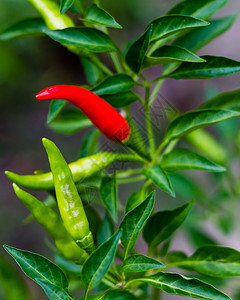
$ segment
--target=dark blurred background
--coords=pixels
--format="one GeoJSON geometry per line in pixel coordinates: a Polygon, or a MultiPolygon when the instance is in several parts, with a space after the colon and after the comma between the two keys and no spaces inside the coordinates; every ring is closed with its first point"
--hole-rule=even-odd
{"type": "MultiPolygon", "coordinates": [[[[23,225],[22,220],[29,214],[13,193],[10,181],[4,176],[4,170],[10,170],[18,173],[29,174],[36,170],[49,168],[46,155],[41,142],[41,137],[47,137],[55,141],[65,155],[67,162],[78,158],[83,134],[79,133],[70,136],[53,133],[46,125],[46,120],[49,102],[38,103],[33,96],[43,88],[56,84],[86,84],[80,60],[57,43],[46,37],[19,38],[9,42],[0,42],[0,171],[0,189],[1,193],[0,204],[0,238],[1,244],[6,244],[40,253],[51,258],[48,248],[45,243],[46,234],[36,222],[32,222],[31,225],[23,225]]],[[[136,36],[142,33],[149,22],[153,19],[162,15],[171,7],[179,1],[171,0],[160,1],[152,0],[123,0],[119,1],[103,0],[102,4],[116,19],[123,26],[123,30],[110,30],[114,40],[122,47],[136,36]]],[[[240,86],[240,74],[223,78],[208,80],[166,80],[161,92],[167,100],[181,111],[185,111],[197,107],[209,94],[221,91],[236,89],[240,86]]],[[[240,61],[240,37],[239,33],[240,23],[240,17],[229,31],[200,51],[201,55],[208,54],[228,57],[240,61]]],[[[25,17],[38,15],[26,0],[0,0],[0,29],[25,17]]],[[[219,12],[216,16],[226,16],[240,11],[240,0],[230,0],[228,5],[219,12]]],[[[155,78],[159,73],[158,68],[154,67],[144,73],[149,78],[155,78]]],[[[36,299],[46,299],[41,290],[34,285],[33,290],[36,299]]],[[[233,235],[231,245],[237,247],[240,251],[240,244],[234,240],[233,235]]],[[[179,248],[184,245],[184,241],[181,236],[177,241],[179,248]]],[[[44,199],[45,193],[35,193],[40,199],[44,199]]],[[[178,202],[172,202],[173,207],[178,202]]],[[[120,193],[123,198],[124,193],[120,193]]]]}

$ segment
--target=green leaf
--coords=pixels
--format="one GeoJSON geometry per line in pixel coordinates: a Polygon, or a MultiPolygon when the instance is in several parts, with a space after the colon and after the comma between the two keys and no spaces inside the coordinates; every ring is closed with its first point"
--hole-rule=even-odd
{"type": "Polygon", "coordinates": [[[116,252],[118,245],[119,240],[121,237],[121,231],[117,231],[114,235],[95,250],[86,261],[83,266],[81,279],[87,286],[88,284],[88,290],[97,286],[108,271],[115,257],[116,252]]]}
{"type": "Polygon", "coordinates": [[[170,194],[173,197],[175,197],[175,193],[172,187],[170,180],[168,176],[164,171],[159,165],[155,165],[153,166],[152,166],[144,168],[142,172],[147,178],[152,180],[159,188],[165,192],[170,194]]]}
{"type": "Polygon", "coordinates": [[[132,249],[142,230],[153,209],[154,205],[155,196],[155,192],[152,192],[143,202],[134,209],[127,214],[124,218],[120,225],[120,229],[121,228],[123,232],[122,236],[121,241],[124,246],[124,248],[125,258],[126,258],[128,254],[132,249]]]}
{"type": "Polygon", "coordinates": [[[133,72],[138,73],[139,73],[140,70],[144,61],[144,58],[149,46],[152,33],[153,27],[151,24],[149,27],[142,36],[135,41],[129,48],[126,54],[125,59],[126,62],[133,72]]]}
{"type": "Polygon", "coordinates": [[[172,171],[190,169],[201,170],[213,172],[223,172],[227,170],[223,167],[209,160],[203,156],[202,156],[197,153],[187,149],[179,148],[175,149],[163,156],[161,163],[162,168],[168,171],[172,171]]]}
{"type": "Polygon", "coordinates": [[[12,39],[25,36],[31,35],[42,34],[44,30],[48,29],[47,28],[44,22],[41,18],[27,18],[29,19],[22,20],[5,29],[0,32],[0,40],[4,40],[3,41],[12,39]]]}
{"type": "Polygon", "coordinates": [[[211,108],[209,109],[216,108],[220,108],[232,110],[236,111],[240,111],[240,89],[232,91],[231,91],[220,94],[213,98],[203,103],[200,107],[200,109],[206,109],[211,108]]]}
{"type": "Polygon", "coordinates": [[[123,272],[143,272],[148,270],[159,269],[165,268],[165,265],[158,261],[149,257],[142,255],[134,255],[129,257],[123,262],[122,269],[123,272]]]}
{"type": "Polygon", "coordinates": [[[193,298],[201,299],[206,300],[231,300],[231,298],[226,295],[207,283],[204,282],[197,279],[193,279],[176,273],[165,273],[161,272],[154,275],[148,277],[136,279],[129,282],[144,282],[148,283],[153,286],[158,288],[167,293],[171,294],[175,294],[181,296],[187,296],[193,298]]]}
{"type": "Polygon", "coordinates": [[[22,270],[26,275],[37,283],[42,287],[49,299],[60,299],[58,300],[64,299],[69,300],[70,298],[67,292],[68,282],[66,277],[62,270],[56,265],[47,259],[40,255],[31,252],[18,249],[5,245],[4,244],[4,249],[11,255],[22,270]]]}
{"type": "Polygon", "coordinates": [[[66,109],[61,112],[56,119],[49,124],[48,125],[51,129],[59,133],[66,134],[72,134],[78,131],[88,127],[92,125],[91,121],[80,111],[76,109],[66,109]]]}
{"type": "Polygon", "coordinates": [[[127,92],[119,93],[115,94],[111,95],[112,94],[106,95],[104,95],[101,97],[114,107],[119,108],[127,106],[133,103],[139,99],[138,95],[131,91],[127,92]]]}
{"type": "Polygon", "coordinates": [[[52,100],[49,107],[49,110],[47,118],[47,122],[48,124],[54,120],[59,114],[68,102],[69,101],[63,100],[52,100]]]}
{"type": "Polygon", "coordinates": [[[100,228],[99,230],[98,237],[98,241],[100,245],[102,244],[112,236],[114,232],[114,225],[110,217],[109,216],[108,212],[106,210],[105,216],[102,223],[100,228]]]}
{"type": "Polygon", "coordinates": [[[178,46],[166,45],[156,50],[149,56],[145,57],[144,64],[145,68],[153,65],[164,64],[172,62],[193,62],[198,63],[205,62],[205,60],[186,49],[178,46]]]}
{"type": "Polygon", "coordinates": [[[216,245],[209,246],[204,246],[198,249],[191,257],[183,259],[175,264],[181,267],[196,271],[196,272],[210,276],[219,277],[225,277],[240,276],[240,252],[234,249],[225,247],[221,247],[216,245]]]}
{"type": "Polygon", "coordinates": [[[116,47],[112,40],[111,40],[109,36],[104,33],[103,32],[93,28],[83,27],[74,27],[70,28],[67,28],[59,30],[45,30],[44,32],[50,37],[56,41],[63,44],[76,46],[81,47],[89,51],[94,52],[109,52],[116,51],[116,47]]]}
{"type": "Polygon", "coordinates": [[[177,208],[173,210],[161,211],[154,214],[148,221],[143,231],[143,236],[144,240],[148,243],[149,247],[155,247],[170,237],[182,224],[185,220],[189,213],[192,207],[194,202],[190,201],[182,206],[177,208]]]}
{"type": "Polygon", "coordinates": [[[224,57],[210,56],[203,56],[202,58],[207,61],[201,64],[197,63],[184,63],[174,71],[168,74],[162,76],[162,78],[186,79],[205,79],[219,77],[228,75],[240,72],[240,62],[230,59],[224,57]]]}
{"type": "Polygon", "coordinates": [[[139,299],[137,298],[132,294],[125,290],[114,290],[110,291],[101,298],[101,300],[114,300],[112,299],[117,300],[135,300],[139,299]]]}
{"type": "Polygon", "coordinates": [[[169,125],[166,132],[164,137],[163,144],[167,144],[171,140],[178,138],[186,134],[199,128],[206,127],[208,126],[240,115],[240,113],[228,110],[218,109],[206,109],[204,110],[190,111],[174,119],[169,125]]]}
{"type": "Polygon", "coordinates": [[[106,176],[102,178],[102,181],[100,189],[100,195],[106,207],[109,211],[115,222],[117,222],[118,217],[117,216],[117,190],[116,175],[111,176],[113,177],[106,176]]]}
{"type": "Polygon", "coordinates": [[[60,13],[62,14],[66,12],[73,4],[75,0],[61,0],[60,3],[60,13]]]}
{"type": "Polygon", "coordinates": [[[102,82],[92,89],[90,90],[93,92],[98,95],[110,94],[114,94],[118,93],[125,92],[129,91],[135,84],[132,78],[129,76],[125,74],[116,74],[111,76],[110,76],[103,80],[102,82]]]}
{"type": "Polygon", "coordinates": [[[195,28],[185,35],[181,36],[172,44],[177,45],[186,48],[194,52],[198,51],[200,49],[204,46],[209,43],[214,39],[219,36],[230,28],[236,19],[238,14],[234,14],[234,15],[209,21],[210,25],[206,27],[199,28],[195,28]]]}
{"type": "Polygon", "coordinates": [[[150,41],[153,42],[166,37],[170,35],[171,34],[182,31],[188,29],[205,26],[209,25],[209,23],[203,20],[188,16],[176,15],[171,15],[167,16],[164,16],[156,19],[151,22],[149,26],[153,25],[153,28],[150,41]]]}
{"type": "Polygon", "coordinates": [[[152,185],[145,187],[144,185],[142,188],[135,192],[131,194],[127,201],[125,208],[125,215],[127,214],[134,209],[144,201],[147,196],[152,190],[153,189],[152,185]]]}
{"type": "Polygon", "coordinates": [[[113,17],[106,11],[95,4],[94,4],[89,7],[85,20],[84,18],[84,22],[85,21],[96,24],[102,25],[107,27],[120,28],[121,30],[122,26],[121,25],[117,23],[113,17]]]}
{"type": "Polygon", "coordinates": [[[81,147],[80,156],[81,158],[86,157],[91,155],[96,154],[100,147],[98,141],[99,143],[99,137],[101,133],[98,129],[93,129],[86,134],[83,140],[81,147]]]}
{"type": "Polygon", "coordinates": [[[198,17],[196,18],[206,19],[213,15],[214,14],[225,5],[228,1],[229,0],[197,0],[199,1],[191,0],[184,0],[180,2],[175,6],[168,12],[168,15],[173,14],[177,14],[193,16],[198,17]]]}

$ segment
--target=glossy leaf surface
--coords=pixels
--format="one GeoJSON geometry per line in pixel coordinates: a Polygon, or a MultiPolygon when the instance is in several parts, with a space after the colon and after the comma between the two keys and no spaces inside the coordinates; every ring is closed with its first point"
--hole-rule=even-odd
{"type": "Polygon", "coordinates": [[[159,188],[167,193],[168,193],[173,197],[175,197],[175,194],[169,178],[166,172],[158,165],[153,165],[155,166],[152,166],[144,168],[142,172],[147,178],[152,180],[159,188]]]}
{"type": "Polygon", "coordinates": [[[59,30],[46,30],[45,33],[50,37],[56,41],[63,44],[81,47],[89,51],[94,52],[111,52],[116,50],[116,47],[112,41],[109,36],[104,33],[103,32],[93,28],[81,27],[74,27],[70,28],[67,28],[59,30]]]}
{"type": "Polygon", "coordinates": [[[147,220],[150,216],[153,209],[154,205],[155,192],[152,192],[142,203],[126,215],[120,225],[120,227],[123,231],[121,241],[124,246],[125,258],[128,254],[134,246],[147,220]]]}
{"type": "Polygon", "coordinates": [[[49,298],[50,299],[64,299],[68,300],[70,298],[67,292],[68,284],[67,278],[61,269],[50,261],[42,256],[28,251],[18,249],[5,245],[4,248],[15,260],[25,274],[41,286],[49,298]]]}
{"type": "Polygon", "coordinates": [[[162,168],[168,171],[174,171],[188,169],[202,170],[206,171],[215,172],[223,172],[227,170],[223,167],[214,163],[203,156],[197,153],[187,149],[179,148],[173,150],[167,154],[163,156],[161,163],[162,168]]]}
{"type": "Polygon", "coordinates": [[[240,72],[240,62],[230,59],[224,57],[212,56],[203,56],[202,58],[207,62],[201,64],[197,63],[184,63],[179,67],[175,70],[169,74],[162,76],[162,78],[186,79],[205,79],[219,77],[228,75],[240,72]]]}
{"type": "Polygon", "coordinates": [[[154,214],[148,221],[143,231],[143,237],[150,247],[155,247],[170,237],[182,224],[185,220],[189,213],[193,205],[193,200],[188,203],[184,204],[184,205],[173,210],[161,211],[154,214]]]}
{"type": "Polygon", "coordinates": [[[148,270],[159,269],[165,268],[165,265],[160,262],[156,260],[151,258],[144,255],[134,255],[129,257],[123,262],[122,269],[123,272],[143,272],[148,270]]]}
{"type": "Polygon", "coordinates": [[[113,17],[106,11],[95,4],[94,4],[89,7],[85,20],[84,18],[84,20],[91,23],[102,25],[107,27],[120,28],[121,30],[122,26],[121,25],[117,23],[113,17]]]}

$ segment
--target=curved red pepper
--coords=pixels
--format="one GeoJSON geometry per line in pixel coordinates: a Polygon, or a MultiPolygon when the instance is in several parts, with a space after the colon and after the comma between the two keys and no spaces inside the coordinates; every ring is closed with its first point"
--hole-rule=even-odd
{"type": "Polygon", "coordinates": [[[39,100],[64,99],[69,101],[80,109],[92,122],[96,127],[110,139],[119,142],[125,141],[129,138],[130,134],[130,128],[127,122],[120,113],[107,102],[103,99],[93,93],[92,92],[81,87],[68,85],[56,85],[47,88],[38,93],[35,97],[39,100]]]}

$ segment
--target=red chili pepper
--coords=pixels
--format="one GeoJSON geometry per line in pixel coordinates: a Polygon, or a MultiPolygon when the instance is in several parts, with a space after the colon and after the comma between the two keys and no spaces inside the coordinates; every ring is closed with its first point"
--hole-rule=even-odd
{"type": "Polygon", "coordinates": [[[103,99],[93,93],[92,92],[81,87],[68,85],[58,85],[50,87],[43,90],[36,95],[37,100],[64,99],[69,101],[80,109],[92,122],[96,127],[110,139],[119,142],[125,141],[129,138],[131,130],[127,122],[120,113],[107,102],[103,99]]]}

